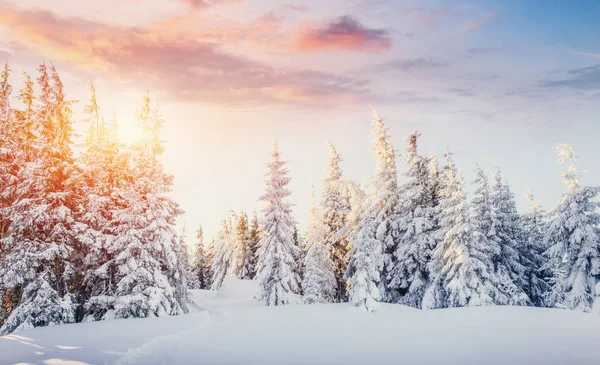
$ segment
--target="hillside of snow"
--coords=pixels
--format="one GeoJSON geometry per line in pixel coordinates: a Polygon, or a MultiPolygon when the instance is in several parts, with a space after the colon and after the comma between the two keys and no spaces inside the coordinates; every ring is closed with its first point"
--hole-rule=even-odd
{"type": "Polygon", "coordinates": [[[266,307],[252,299],[257,288],[255,282],[228,279],[219,292],[193,290],[194,310],[189,315],[144,319],[117,320],[46,327],[0,337],[0,364],[84,365],[89,364],[208,364],[213,365],[262,364],[346,364],[465,364],[600,365],[600,316],[565,310],[518,307],[491,307],[463,308],[423,311],[397,305],[382,305],[373,314],[346,304],[310,305],[293,304],[280,307],[266,307]]]}

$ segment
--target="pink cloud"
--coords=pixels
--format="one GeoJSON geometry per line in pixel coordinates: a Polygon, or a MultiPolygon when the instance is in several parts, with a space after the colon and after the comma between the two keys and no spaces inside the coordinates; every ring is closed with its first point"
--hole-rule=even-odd
{"type": "Polygon", "coordinates": [[[0,4],[0,28],[5,28],[14,49],[26,50],[43,58],[48,58],[90,78],[95,76],[120,81],[141,89],[149,88],[169,99],[181,101],[203,101],[219,103],[287,103],[314,104],[342,102],[368,92],[365,81],[327,73],[311,71],[291,71],[275,67],[224,51],[213,42],[205,42],[194,37],[187,37],[183,34],[165,32],[161,29],[129,27],[105,24],[80,18],[60,17],[47,10],[26,10],[0,4]]]}
{"type": "Polygon", "coordinates": [[[368,28],[355,19],[349,16],[342,16],[329,23],[322,27],[313,27],[305,26],[300,28],[297,32],[292,43],[292,49],[300,53],[305,53],[323,50],[343,50],[367,52],[381,52],[390,49],[392,44],[389,32],[383,29],[368,28]]]}
{"type": "Polygon", "coordinates": [[[495,23],[501,19],[502,15],[498,13],[492,13],[483,18],[484,19],[475,20],[464,23],[461,29],[456,35],[465,35],[473,32],[479,29],[495,23]]]}
{"type": "Polygon", "coordinates": [[[182,2],[191,7],[195,9],[204,9],[218,5],[225,4],[238,3],[244,1],[242,0],[182,0],[182,2]]]}
{"type": "Polygon", "coordinates": [[[289,3],[287,4],[285,4],[284,7],[285,9],[294,11],[303,12],[310,10],[310,7],[309,7],[305,5],[300,5],[289,3]]]}

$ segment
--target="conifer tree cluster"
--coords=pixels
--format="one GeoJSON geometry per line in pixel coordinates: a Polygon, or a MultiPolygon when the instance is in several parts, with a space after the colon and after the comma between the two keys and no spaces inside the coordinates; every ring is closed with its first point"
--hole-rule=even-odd
{"type": "Polygon", "coordinates": [[[211,275],[210,280],[210,284],[200,288],[211,288],[218,291],[226,277],[231,277],[239,279],[250,280],[255,278],[257,270],[257,264],[258,256],[257,251],[260,238],[260,229],[257,214],[255,213],[250,221],[245,211],[238,214],[232,211],[227,218],[222,220],[220,229],[215,240],[206,250],[207,264],[211,275]]]}
{"type": "Polygon", "coordinates": [[[24,85],[14,95],[9,81],[10,67],[5,65],[0,76],[0,291],[3,300],[0,315],[0,334],[41,326],[116,318],[173,315],[186,312],[188,303],[185,250],[174,229],[176,217],[182,212],[178,204],[169,197],[173,178],[164,171],[160,158],[164,148],[159,135],[163,120],[146,95],[137,116],[137,124],[143,131],[141,140],[132,145],[122,145],[117,138],[117,122],[115,116],[108,122],[103,118],[97,101],[95,87],[90,84],[90,98],[85,107],[85,121],[88,125],[82,152],[76,155],[74,151],[72,108],[74,103],[66,97],[63,84],[56,69],[42,64],[39,68],[36,83],[23,71],[24,85]]]}
{"type": "Polygon", "coordinates": [[[396,303],[422,309],[489,305],[546,306],[590,311],[597,294],[595,288],[600,278],[600,243],[598,203],[594,200],[600,192],[600,187],[584,187],[579,184],[579,174],[572,148],[567,145],[558,145],[560,163],[571,162],[568,170],[562,177],[569,190],[552,213],[546,214],[528,193],[531,207],[525,214],[518,214],[514,195],[498,166],[491,180],[481,167],[476,165],[472,199],[468,200],[462,175],[449,150],[445,154],[445,164],[440,167],[435,154],[421,155],[418,149],[420,133],[416,132],[407,137],[408,146],[399,160],[392,144],[392,136],[383,119],[374,112],[372,136],[372,151],[376,162],[374,175],[362,186],[342,178],[341,156],[331,144],[320,203],[313,198],[303,245],[299,246],[293,240],[293,224],[288,203],[282,201],[290,195],[285,186],[290,181],[278,151],[274,150],[267,182],[267,194],[261,198],[267,202],[263,219],[263,236],[257,262],[262,269],[260,297],[275,305],[287,303],[286,294],[297,293],[297,278],[301,272],[301,287],[306,304],[348,301],[369,311],[375,310],[379,302],[396,303]],[[397,172],[398,160],[407,163],[406,173],[399,177],[397,172]]]}

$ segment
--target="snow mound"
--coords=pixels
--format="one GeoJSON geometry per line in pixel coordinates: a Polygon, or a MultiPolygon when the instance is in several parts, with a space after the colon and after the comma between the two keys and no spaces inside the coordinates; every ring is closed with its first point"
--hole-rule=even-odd
{"type": "Polygon", "coordinates": [[[257,281],[253,280],[244,280],[232,278],[227,277],[224,281],[220,289],[213,299],[220,300],[228,300],[249,301],[254,300],[255,296],[259,291],[259,285],[257,281]]]}

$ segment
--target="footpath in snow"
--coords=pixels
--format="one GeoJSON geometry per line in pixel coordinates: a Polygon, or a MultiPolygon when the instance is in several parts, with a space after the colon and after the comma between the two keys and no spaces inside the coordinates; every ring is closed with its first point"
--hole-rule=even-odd
{"type": "Polygon", "coordinates": [[[280,307],[265,307],[253,299],[256,289],[256,282],[227,279],[220,292],[194,291],[192,295],[197,307],[189,315],[146,319],[117,320],[40,328],[0,337],[0,364],[84,365],[89,364],[178,364],[237,365],[304,364],[343,365],[362,364],[437,364],[510,365],[514,364],[541,365],[600,365],[600,316],[564,310],[520,307],[480,307],[422,311],[398,305],[382,305],[376,313],[368,313],[347,304],[309,305],[292,304],[280,307]]]}

